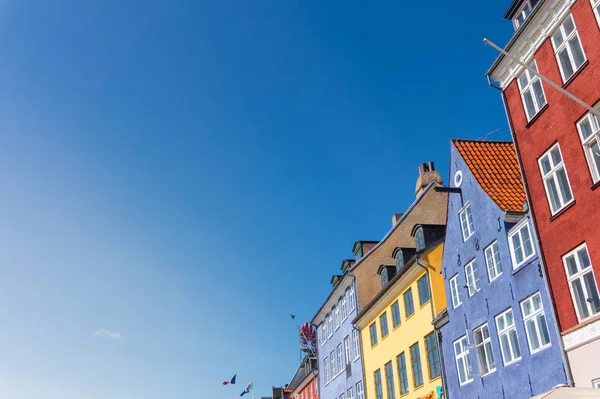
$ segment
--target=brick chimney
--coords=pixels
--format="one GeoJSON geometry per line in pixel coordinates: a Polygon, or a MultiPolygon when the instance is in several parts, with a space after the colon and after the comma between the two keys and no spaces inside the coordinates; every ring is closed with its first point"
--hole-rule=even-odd
{"type": "Polygon", "coordinates": [[[440,175],[438,171],[435,170],[434,162],[429,162],[420,164],[418,168],[419,172],[419,176],[416,183],[415,196],[419,197],[422,192],[425,188],[431,181],[435,181],[439,184],[443,184],[443,180],[440,175]]]}

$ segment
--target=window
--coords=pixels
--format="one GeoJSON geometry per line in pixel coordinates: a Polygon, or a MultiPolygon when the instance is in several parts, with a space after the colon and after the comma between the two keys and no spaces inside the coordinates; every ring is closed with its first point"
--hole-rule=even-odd
{"type": "Polygon", "coordinates": [[[585,243],[563,257],[566,273],[573,301],[579,322],[581,322],[600,312],[600,299],[597,286],[587,248],[585,243]]]}
{"type": "Polygon", "coordinates": [[[339,373],[344,369],[345,369],[343,361],[342,345],[340,344],[339,344],[336,349],[337,353],[337,367],[338,365],[337,373],[339,373]]]}
{"type": "Polygon", "coordinates": [[[382,287],[385,287],[389,281],[388,276],[387,269],[385,268],[383,268],[380,275],[382,287]]]}
{"type": "Polygon", "coordinates": [[[450,279],[450,285],[452,300],[453,308],[456,308],[462,304],[462,300],[460,294],[460,290],[458,278],[458,274],[455,275],[455,276],[450,279]]]}
{"type": "Polygon", "coordinates": [[[480,373],[482,376],[488,374],[496,369],[488,326],[487,323],[473,331],[476,352],[480,373]]]}
{"type": "Polygon", "coordinates": [[[331,376],[331,378],[332,380],[335,375],[336,377],[338,367],[337,364],[337,359],[335,354],[335,350],[330,353],[330,364],[331,370],[330,369],[331,376]]]}
{"type": "Polygon", "coordinates": [[[412,289],[410,288],[403,294],[405,306],[405,310],[406,318],[407,318],[414,313],[414,305],[412,293],[412,289]]]}
{"type": "Polygon", "coordinates": [[[342,319],[342,320],[346,320],[348,315],[347,308],[346,297],[346,293],[344,293],[344,295],[341,300],[342,319]]]}
{"type": "Polygon", "coordinates": [[[375,322],[371,324],[369,328],[370,332],[371,346],[375,346],[378,342],[377,333],[376,323],[375,322]]]}
{"type": "Polygon", "coordinates": [[[351,337],[347,336],[344,338],[344,342],[345,356],[346,364],[350,363],[351,359],[350,348],[350,338],[351,337]]]}
{"type": "Polygon", "coordinates": [[[519,347],[518,337],[515,325],[512,309],[509,309],[496,317],[496,323],[503,360],[505,366],[517,361],[521,358],[520,345],[519,347]]]}
{"type": "MultiPolygon", "coordinates": [[[[547,104],[541,80],[538,76],[529,70],[525,69],[519,77],[518,82],[522,100],[526,112],[527,120],[529,121],[547,104]]],[[[529,66],[537,72],[537,67],[535,61],[529,66]]]]}
{"type": "Polygon", "coordinates": [[[338,307],[337,305],[334,309],[335,328],[336,331],[339,328],[340,324],[340,314],[341,300],[338,301],[338,307]]]}
{"type": "Polygon", "coordinates": [[[345,395],[346,394],[342,393],[339,398],[340,399],[345,399],[345,395]]]}
{"type": "Polygon", "coordinates": [[[374,374],[375,390],[377,399],[383,399],[382,381],[381,378],[381,372],[379,369],[374,372],[374,374]]]}
{"type": "Polygon", "coordinates": [[[588,114],[576,124],[578,128],[586,156],[591,172],[594,183],[600,180],[600,119],[591,113],[588,114]]]}
{"type": "Polygon", "coordinates": [[[459,378],[459,382],[461,386],[472,381],[473,381],[472,374],[472,368],[467,346],[468,344],[466,336],[463,336],[453,343],[459,378]]]}
{"type": "Polygon", "coordinates": [[[321,326],[321,335],[322,339],[321,341],[323,346],[326,343],[327,339],[327,317],[326,315],[321,326]]]}
{"type": "Polygon", "coordinates": [[[592,384],[593,388],[600,388],[600,379],[596,379],[592,381],[592,384]]]}
{"type": "Polygon", "coordinates": [[[380,323],[381,335],[382,339],[386,337],[389,333],[387,319],[387,314],[385,311],[380,317],[379,319],[380,323]]]}
{"type": "Polygon", "coordinates": [[[570,14],[552,36],[552,42],[563,80],[565,82],[581,67],[586,60],[576,28],[572,16],[570,14]]]}
{"type": "Polygon", "coordinates": [[[356,385],[357,399],[364,399],[363,386],[363,382],[361,381],[359,381],[356,385]]]}
{"type": "Polygon", "coordinates": [[[558,142],[539,159],[539,163],[549,203],[553,215],[563,208],[573,200],[572,192],[570,187],[566,170],[562,157],[558,142]]]}
{"type": "Polygon", "coordinates": [[[387,399],[395,399],[395,389],[393,373],[393,369],[392,362],[388,362],[385,366],[386,386],[388,395],[387,394],[387,399]]]}
{"type": "Polygon", "coordinates": [[[396,269],[398,273],[404,265],[404,259],[402,250],[398,250],[395,257],[396,269]]]}
{"type": "Polygon", "coordinates": [[[363,249],[361,244],[359,244],[357,248],[355,253],[355,257],[356,261],[359,261],[363,256],[363,249]]]}
{"type": "Polygon", "coordinates": [[[395,301],[392,305],[391,307],[393,324],[393,328],[395,328],[400,325],[401,321],[400,314],[399,305],[398,301],[395,301]]]}
{"type": "Polygon", "coordinates": [[[420,354],[420,349],[417,343],[410,347],[411,359],[412,372],[413,376],[414,387],[416,388],[423,385],[423,379],[421,363],[420,354]]]}
{"type": "Polygon", "coordinates": [[[520,10],[515,15],[513,19],[515,30],[519,28],[529,16],[531,14],[533,7],[537,4],[537,0],[525,0],[520,10]]]}
{"type": "Polygon", "coordinates": [[[459,213],[460,220],[463,239],[465,241],[474,233],[473,220],[469,202],[459,213]]]}
{"type": "Polygon", "coordinates": [[[333,333],[333,311],[328,317],[328,327],[329,331],[328,333],[329,337],[332,337],[333,333]]]}
{"type": "Polygon", "coordinates": [[[425,337],[425,343],[427,355],[427,360],[430,380],[440,376],[441,374],[441,369],[440,362],[439,353],[436,336],[433,332],[425,337]]]}
{"type": "Polygon", "coordinates": [[[484,250],[486,260],[486,264],[488,273],[489,282],[491,282],[495,279],[502,274],[502,267],[501,260],[499,252],[498,243],[494,242],[484,250]]]}
{"type": "Polygon", "coordinates": [[[353,387],[351,387],[347,390],[347,394],[346,395],[347,399],[353,399],[353,387]]]}
{"type": "Polygon", "coordinates": [[[521,307],[529,345],[530,351],[532,354],[549,346],[550,346],[550,338],[540,294],[539,292],[521,302],[521,307]]]}
{"type": "Polygon", "coordinates": [[[407,393],[409,388],[408,385],[408,380],[406,362],[405,355],[403,351],[397,358],[397,365],[400,384],[400,394],[402,395],[407,393]]]}
{"type": "Polygon", "coordinates": [[[429,285],[428,281],[427,274],[425,274],[416,282],[418,283],[419,299],[420,305],[422,306],[427,302],[430,300],[430,294],[429,285]]]}
{"type": "Polygon", "coordinates": [[[509,235],[509,243],[511,251],[512,262],[515,269],[523,264],[534,255],[534,251],[529,226],[526,218],[525,222],[520,225],[517,225],[509,235]]]}
{"type": "Polygon", "coordinates": [[[354,310],[356,306],[356,302],[355,291],[354,285],[351,285],[349,289],[349,296],[350,306],[350,310],[354,310]]]}
{"type": "Polygon", "coordinates": [[[415,236],[415,247],[417,251],[422,251],[425,247],[425,242],[423,228],[419,228],[416,233],[415,236]]]}
{"type": "MultiPolygon", "coordinates": [[[[594,9],[596,16],[598,20],[599,26],[600,24],[600,0],[591,0],[593,9],[594,9]]],[[[600,389],[600,386],[596,386],[599,387],[600,389]]]]}
{"type": "Polygon", "coordinates": [[[476,293],[480,290],[480,286],[479,281],[477,265],[475,259],[474,259],[465,266],[465,273],[467,284],[469,297],[473,296],[476,293]]]}
{"type": "Polygon", "coordinates": [[[329,381],[329,357],[325,357],[324,362],[324,377],[325,383],[326,385],[329,381]]]}
{"type": "Polygon", "coordinates": [[[357,359],[360,355],[360,344],[359,331],[354,329],[352,333],[353,337],[354,357],[354,359],[357,359]]]}

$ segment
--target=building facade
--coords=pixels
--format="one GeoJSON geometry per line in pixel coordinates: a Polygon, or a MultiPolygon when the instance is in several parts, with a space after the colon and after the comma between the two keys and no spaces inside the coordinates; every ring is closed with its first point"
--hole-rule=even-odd
{"type": "Polygon", "coordinates": [[[353,328],[352,321],[357,314],[357,300],[355,279],[347,272],[355,260],[344,260],[341,267],[343,274],[333,276],[332,281],[333,289],[328,298],[312,320],[312,324],[317,327],[318,367],[321,371],[318,377],[319,387],[322,398],[335,399],[364,399],[364,391],[359,332],[353,328]]]}
{"type": "Polygon", "coordinates": [[[289,386],[292,390],[288,397],[291,399],[319,399],[318,384],[318,376],[317,359],[312,358],[305,356],[290,383],[289,386]]]}
{"type": "Polygon", "coordinates": [[[438,340],[432,326],[433,316],[446,307],[446,299],[441,271],[443,247],[444,225],[417,225],[413,226],[412,232],[413,244],[409,247],[397,247],[393,253],[398,261],[393,265],[382,265],[379,271],[381,290],[375,297],[358,315],[355,322],[361,333],[367,397],[377,399],[416,398],[437,398],[442,389],[441,375],[442,370],[438,347],[438,340]]]}
{"type": "MultiPolygon", "coordinates": [[[[600,152],[599,147],[600,119],[567,96],[541,80],[536,74],[522,68],[509,57],[499,56],[487,73],[499,84],[516,147],[528,194],[531,213],[534,217],[561,332],[575,386],[590,387],[600,385],[600,370],[595,359],[600,358],[600,297],[597,283],[600,276],[600,233],[596,227],[600,212],[600,152]]],[[[513,2],[505,17],[512,20],[517,31],[504,49],[589,105],[597,107],[600,96],[600,6],[598,0],[521,0],[513,2]]]]}
{"type": "Polygon", "coordinates": [[[451,144],[450,165],[450,185],[454,191],[449,195],[443,268],[448,305],[447,315],[435,323],[440,327],[442,340],[441,346],[445,367],[445,381],[448,398],[529,398],[547,391],[556,385],[568,383],[556,321],[544,278],[531,217],[525,210],[526,197],[513,144],[508,142],[453,140],[451,144]]]}

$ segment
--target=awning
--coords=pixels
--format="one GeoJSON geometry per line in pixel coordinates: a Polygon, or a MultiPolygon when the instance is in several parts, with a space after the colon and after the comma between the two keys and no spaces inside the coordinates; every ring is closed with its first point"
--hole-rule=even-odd
{"type": "Polygon", "coordinates": [[[600,399],[600,389],[590,388],[581,388],[563,387],[559,387],[551,390],[543,394],[534,397],[531,399],[566,399],[587,398],[591,399],[595,398],[600,399]]]}

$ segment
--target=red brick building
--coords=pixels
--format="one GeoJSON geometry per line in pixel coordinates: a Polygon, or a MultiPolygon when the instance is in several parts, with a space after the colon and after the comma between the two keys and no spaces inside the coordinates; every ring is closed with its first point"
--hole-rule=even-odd
{"type": "MultiPolygon", "coordinates": [[[[585,108],[520,66],[513,59],[500,55],[487,73],[500,87],[520,162],[532,212],[536,222],[549,283],[554,300],[563,341],[575,385],[585,387],[600,386],[600,296],[597,291],[600,273],[600,120],[585,108]]],[[[600,108],[600,0],[515,0],[504,17],[512,20],[516,32],[504,49],[589,105],[600,108]]]]}

